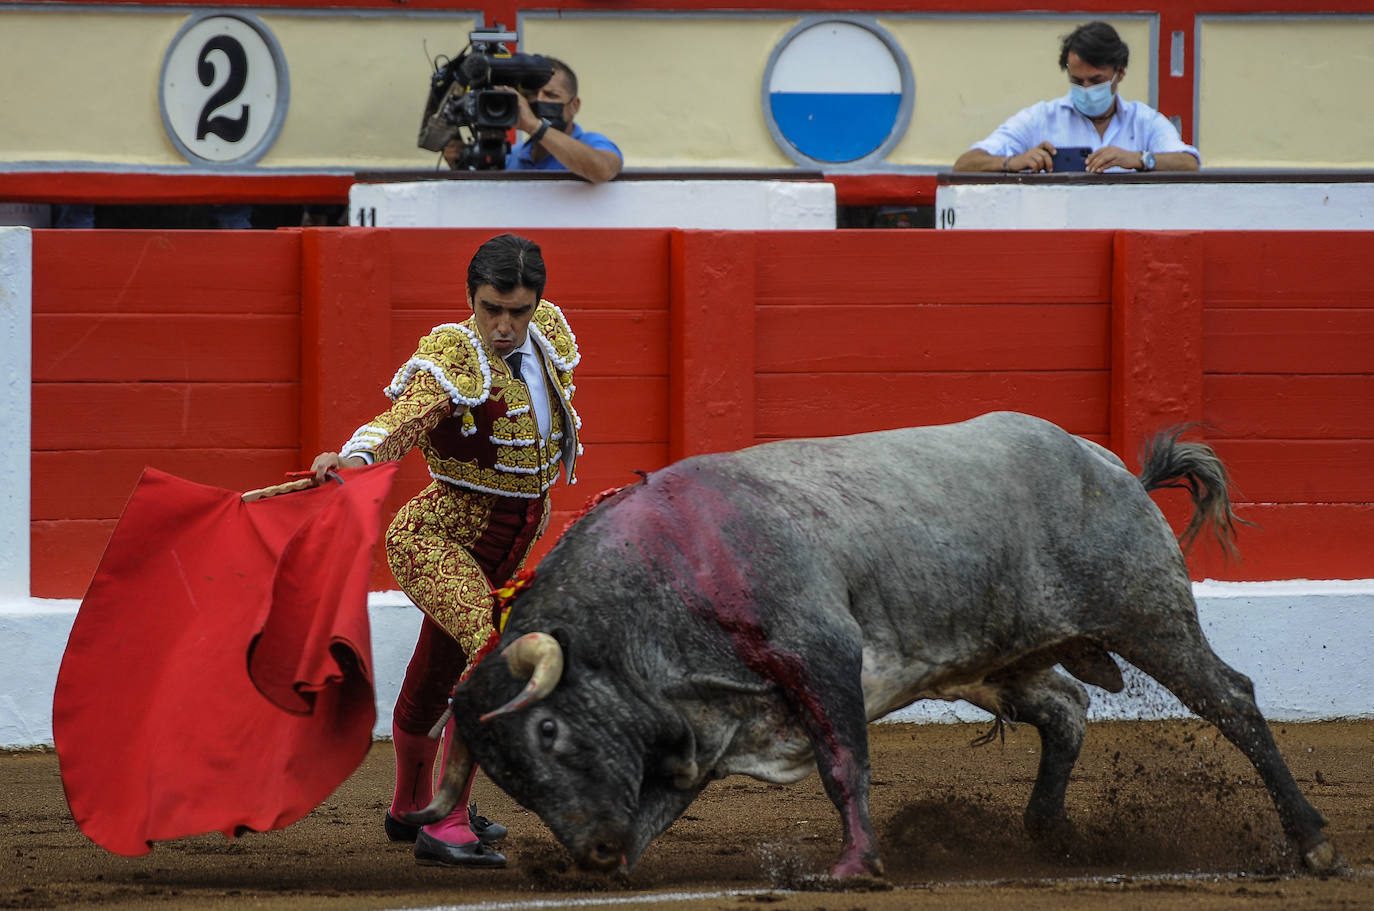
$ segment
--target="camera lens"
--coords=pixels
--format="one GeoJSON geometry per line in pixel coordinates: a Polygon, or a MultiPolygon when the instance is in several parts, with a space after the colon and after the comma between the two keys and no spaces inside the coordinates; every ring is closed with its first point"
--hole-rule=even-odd
{"type": "Polygon", "coordinates": [[[476,94],[476,126],[509,128],[515,126],[518,120],[519,108],[519,97],[513,93],[500,91],[482,91],[476,94]]]}

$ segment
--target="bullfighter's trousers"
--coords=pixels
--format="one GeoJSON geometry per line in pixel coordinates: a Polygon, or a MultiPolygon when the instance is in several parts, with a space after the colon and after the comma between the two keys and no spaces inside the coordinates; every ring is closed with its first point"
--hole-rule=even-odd
{"type": "Polygon", "coordinates": [[[468,583],[467,574],[474,559],[486,577],[489,589],[504,584],[519,568],[540,525],[547,504],[544,499],[476,495],[491,502],[489,519],[479,538],[465,546],[437,532],[441,530],[411,509],[430,492],[428,488],[403,508],[389,532],[387,542],[389,561],[400,588],[426,613],[394,710],[394,723],[404,732],[424,736],[440,718],[469,657],[463,645],[473,652],[492,630],[490,612],[466,611],[468,629],[457,630],[460,639],[433,620],[434,616],[454,616],[452,607],[459,602],[457,587],[468,583]],[[398,553],[404,553],[408,559],[397,560],[398,553]]]}

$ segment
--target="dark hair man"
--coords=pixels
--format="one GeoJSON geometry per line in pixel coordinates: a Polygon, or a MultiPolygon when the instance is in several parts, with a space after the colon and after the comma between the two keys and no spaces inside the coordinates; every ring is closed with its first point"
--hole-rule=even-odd
{"type": "Polygon", "coordinates": [[[1129,49],[1111,24],[1097,21],[1083,24],[1062,39],[1058,66],[1068,74],[1070,89],[1067,95],[1023,109],[963,154],[954,162],[954,171],[1053,171],[1053,156],[1059,148],[1084,147],[1091,149],[1085,161],[1088,172],[1135,170],[1197,170],[1201,162],[1197,149],[1183,141],[1169,119],[1144,103],[1123,101],[1116,92],[1125,74],[1129,56],[1129,49]]]}
{"type": "MultiPolygon", "coordinates": [[[[446,819],[420,829],[403,822],[400,815],[429,805],[437,743],[426,735],[440,719],[461,673],[492,634],[492,589],[506,583],[521,566],[548,521],[550,490],[561,468],[573,481],[580,421],[572,407],[573,370],[580,359],[574,337],[560,309],[541,297],[547,276],[540,248],[531,241],[508,233],[485,242],[469,262],[466,299],[474,314],[464,322],[435,326],[385,390],[394,405],[358,429],[340,451],[320,453],[311,465],[319,484],[330,470],[399,459],[418,446],[427,461],[432,482],[402,507],[386,534],[387,560],[399,586],[426,615],[395,706],[392,729],[397,764],[395,794],[383,821],[391,841],[415,841],[415,858],[422,864],[458,866],[505,866],[505,857],[486,845],[506,835],[505,827],[478,816],[469,802],[472,777],[460,805],[446,819]]],[[[445,727],[446,749],[455,749],[455,725],[445,727]]]]}

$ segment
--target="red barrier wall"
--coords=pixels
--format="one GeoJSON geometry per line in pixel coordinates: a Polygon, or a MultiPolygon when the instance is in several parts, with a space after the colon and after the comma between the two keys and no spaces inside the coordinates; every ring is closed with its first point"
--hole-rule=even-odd
{"type": "MultiPolygon", "coordinates": [[[[834,434],[958,420],[1003,407],[1035,413],[1115,449],[1133,465],[1140,441],[1161,426],[1195,420],[1234,471],[1240,514],[1262,527],[1242,530],[1243,564],[1227,567],[1211,545],[1191,557],[1195,579],[1368,578],[1374,571],[1366,542],[1374,539],[1374,312],[1363,269],[1374,256],[1374,233],[1204,232],[685,232],[665,230],[547,230],[527,232],[545,249],[551,281],[546,293],[567,312],[583,354],[575,400],[585,424],[580,485],[555,491],[554,532],[592,495],[680,457],[778,438],[834,434]]],[[[41,598],[81,595],[127,496],[145,464],[216,486],[244,489],[272,483],[322,449],[335,448],[387,402],[380,390],[430,326],[464,317],[466,260],[491,230],[290,229],[278,232],[34,232],[33,593],[41,598]]],[[[412,454],[398,481],[395,506],[427,481],[423,463],[412,454]]],[[[1178,496],[1159,499],[1175,522],[1186,513],[1178,496]]],[[[394,587],[379,559],[373,585],[394,587]]]]}
{"type": "Polygon", "coordinates": [[[31,591],[37,597],[71,597],[83,594],[116,521],[145,464],[200,482],[244,490],[274,482],[299,462],[300,306],[301,285],[300,244],[295,237],[265,232],[213,232],[35,231],[34,235],[31,591]]]}

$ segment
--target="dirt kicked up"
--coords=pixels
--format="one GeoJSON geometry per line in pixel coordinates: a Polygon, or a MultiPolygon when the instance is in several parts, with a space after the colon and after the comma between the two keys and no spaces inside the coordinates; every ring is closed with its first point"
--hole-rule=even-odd
{"type": "Polygon", "coordinates": [[[141,859],[113,856],[82,837],[66,811],[56,757],[50,752],[0,754],[0,908],[211,909],[302,911],[433,907],[666,909],[676,911],[731,908],[788,911],[885,909],[1190,909],[1351,909],[1374,909],[1374,721],[1272,725],[1278,743],[1303,792],[1328,819],[1327,832],[1350,868],[1345,876],[1307,877],[1282,833],[1270,799],[1249,763],[1208,724],[1191,722],[1092,723],[1066,802],[1075,831],[1055,845],[1033,842],[1020,825],[1038,761],[1038,737],[1024,725],[987,747],[968,746],[982,730],[971,725],[870,725],[873,777],[872,808],[888,876],[842,889],[820,876],[840,852],[839,819],[816,777],[782,788],[737,777],[714,783],[674,826],[656,840],[627,881],[578,871],[541,822],[480,777],[475,791],[482,813],[509,825],[507,869],[488,871],[418,867],[407,845],[387,843],[381,827],[393,776],[390,744],[376,744],[362,767],[311,816],[283,831],[252,834],[230,841],[213,834],[161,844],[141,859]]]}

